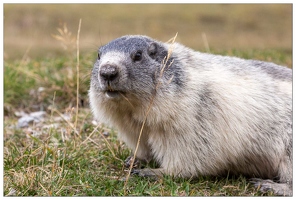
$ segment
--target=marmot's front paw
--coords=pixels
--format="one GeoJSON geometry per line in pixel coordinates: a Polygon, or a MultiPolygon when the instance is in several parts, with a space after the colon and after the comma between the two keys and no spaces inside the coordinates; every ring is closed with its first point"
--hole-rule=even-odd
{"type": "MultiPolygon", "coordinates": [[[[135,157],[132,155],[128,157],[127,158],[124,162],[124,166],[127,168],[130,168],[132,161],[132,159],[135,157]]],[[[131,168],[140,168],[141,166],[141,161],[139,159],[135,158],[135,160],[133,164],[133,167],[131,168]]]]}
{"type": "Polygon", "coordinates": [[[164,171],[162,168],[153,169],[151,168],[146,168],[142,169],[133,169],[131,173],[134,175],[137,175],[141,177],[148,177],[153,179],[157,179],[163,177],[164,171]]]}
{"type": "Polygon", "coordinates": [[[265,193],[269,191],[273,191],[274,193],[275,194],[281,196],[292,196],[292,190],[289,186],[288,184],[282,183],[275,183],[274,181],[270,180],[265,180],[258,178],[253,178],[249,181],[254,184],[255,187],[259,188],[262,193],[265,193]]]}

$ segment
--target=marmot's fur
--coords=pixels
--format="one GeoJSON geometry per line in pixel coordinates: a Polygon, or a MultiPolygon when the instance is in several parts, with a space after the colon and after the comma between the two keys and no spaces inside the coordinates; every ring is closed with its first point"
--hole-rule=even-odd
{"type": "Polygon", "coordinates": [[[207,175],[217,175],[225,173],[243,174],[258,179],[253,179],[262,191],[272,189],[277,195],[292,195],[292,70],[272,63],[196,52],[177,43],[171,44],[160,42],[145,36],[123,36],[99,48],[98,58],[92,71],[91,84],[89,94],[91,108],[96,120],[119,129],[119,136],[131,149],[135,150],[139,134],[144,121],[145,123],[136,157],[141,160],[149,161],[153,159],[159,163],[160,169],[142,169],[138,171],[139,175],[166,174],[183,177],[189,177],[207,175]],[[172,53],[168,56],[171,47],[172,53]]]}

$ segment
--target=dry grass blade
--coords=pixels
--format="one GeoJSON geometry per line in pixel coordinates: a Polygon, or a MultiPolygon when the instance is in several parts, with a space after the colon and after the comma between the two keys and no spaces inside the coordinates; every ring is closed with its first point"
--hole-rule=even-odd
{"type": "Polygon", "coordinates": [[[70,127],[74,132],[75,134],[79,136],[79,133],[71,122],[64,117],[63,114],[56,109],[54,108],[51,109],[58,114],[70,127]]]}
{"type": "Polygon", "coordinates": [[[79,75],[80,77],[79,73],[80,69],[79,71],[79,41],[81,25],[81,18],[79,21],[79,25],[77,35],[76,45],[77,51],[76,53],[77,57],[76,71],[77,75],[77,79],[76,82],[77,80],[76,95],[76,113],[74,126],[76,130],[78,117],[79,99],[79,75]]]}
{"type": "MultiPolygon", "coordinates": [[[[129,179],[134,163],[140,142],[144,127],[146,123],[147,118],[152,106],[155,96],[156,95],[154,95],[151,100],[148,108],[146,112],[145,113],[145,117],[141,127],[140,132],[138,138],[137,144],[135,149],[133,158],[132,158],[129,170],[125,181],[124,188],[124,195],[126,195],[126,189],[129,179]]],[[[175,42],[176,36],[177,38],[177,32],[175,36],[175,37],[169,40],[171,43],[171,45],[168,51],[168,55],[163,59],[159,78],[161,78],[162,78],[165,68],[167,65],[168,61],[172,54],[174,48],[173,46],[175,42]]],[[[159,80],[155,88],[156,91],[159,87],[161,81],[159,80]]],[[[169,64],[168,68],[172,65],[173,61],[169,64]]],[[[171,82],[172,77],[169,82],[171,82]]],[[[156,94],[155,92],[154,94],[156,94]]]]}
{"type": "Polygon", "coordinates": [[[18,64],[15,68],[15,66],[13,66],[15,70],[35,80],[39,80],[40,82],[41,78],[33,72],[29,70],[24,70],[24,66],[26,66],[27,62],[27,61],[26,57],[27,58],[30,51],[32,47],[32,45],[28,46],[28,47],[23,55],[19,65],[18,64]]]}
{"type": "Polygon", "coordinates": [[[154,98],[154,96],[150,102],[150,104],[146,113],[145,118],[142,124],[138,139],[134,154],[133,158],[132,158],[130,166],[127,177],[126,178],[124,186],[124,195],[126,195],[126,187],[132,170],[134,164],[135,158],[136,160],[136,155],[139,145],[143,130],[144,127],[146,122],[147,117],[150,111],[154,98]]]}
{"type": "Polygon", "coordinates": [[[48,196],[51,196],[51,192],[49,191],[39,182],[38,184],[40,185],[42,189],[46,192],[48,196]]]}
{"type": "Polygon", "coordinates": [[[100,146],[98,143],[91,139],[91,137],[95,132],[99,132],[99,133],[103,139],[107,146],[107,147],[111,153],[114,159],[119,160],[117,161],[124,162],[121,159],[117,158],[113,150],[112,149],[110,144],[106,138],[103,134],[102,131],[98,131],[98,128],[102,126],[100,125],[101,124],[97,125],[93,131],[91,133],[81,144],[81,145],[85,143],[88,140],[95,144],[95,145],[100,146]]]}
{"type": "Polygon", "coordinates": [[[202,38],[206,51],[210,53],[210,50],[207,38],[206,34],[203,32],[202,34],[202,38]]]}
{"type": "MultiPolygon", "coordinates": [[[[174,44],[178,34],[177,32],[176,35],[168,41],[171,42],[171,45],[168,50],[168,54],[162,61],[160,74],[159,72],[159,78],[161,79],[168,63],[169,59],[170,58],[172,53],[174,49],[174,44]]],[[[158,81],[157,86],[156,84],[156,89],[158,89],[158,88],[162,82],[163,81],[158,81]]],[[[173,64],[174,60],[173,59],[169,65],[168,65],[167,69],[173,64]]],[[[173,77],[172,76],[168,82],[169,84],[172,81],[173,77]]]]}
{"type": "Polygon", "coordinates": [[[121,96],[130,104],[133,109],[134,107],[130,101],[124,94],[120,93],[121,96]]]}

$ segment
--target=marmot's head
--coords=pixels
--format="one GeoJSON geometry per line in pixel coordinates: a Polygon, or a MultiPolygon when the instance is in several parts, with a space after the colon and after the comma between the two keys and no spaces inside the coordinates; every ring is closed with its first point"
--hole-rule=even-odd
{"type": "Polygon", "coordinates": [[[91,80],[91,90],[104,98],[115,100],[120,100],[121,98],[128,97],[148,98],[155,90],[162,64],[168,53],[166,46],[162,43],[145,36],[123,36],[123,37],[116,39],[105,45],[99,48],[98,54],[98,58],[93,68],[91,80]]]}

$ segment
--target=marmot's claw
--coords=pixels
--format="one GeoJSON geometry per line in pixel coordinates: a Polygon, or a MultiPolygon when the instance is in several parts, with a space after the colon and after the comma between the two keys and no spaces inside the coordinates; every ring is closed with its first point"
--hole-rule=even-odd
{"type": "Polygon", "coordinates": [[[252,178],[251,180],[250,178],[250,183],[254,184],[255,187],[259,189],[262,193],[265,193],[269,191],[273,191],[274,194],[282,196],[292,196],[292,191],[287,184],[280,183],[276,183],[271,180],[265,180],[258,178],[252,178]]]}
{"type": "Polygon", "coordinates": [[[134,175],[139,175],[141,170],[139,169],[135,169],[134,167],[131,171],[131,174],[134,175]]]}
{"type": "MultiPolygon", "coordinates": [[[[132,162],[132,160],[134,156],[132,155],[128,157],[127,158],[124,162],[125,169],[126,168],[130,168],[130,166],[132,162]]],[[[140,160],[136,158],[133,164],[133,167],[131,168],[140,168],[141,164],[140,160]]]]}

